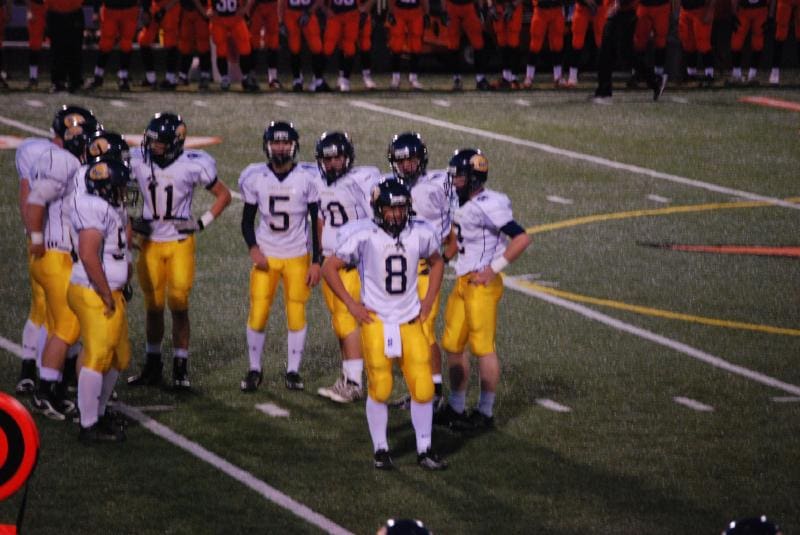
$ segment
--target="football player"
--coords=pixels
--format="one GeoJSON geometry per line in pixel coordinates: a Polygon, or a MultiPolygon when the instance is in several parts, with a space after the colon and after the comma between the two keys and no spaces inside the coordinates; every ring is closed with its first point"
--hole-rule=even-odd
{"type": "Polygon", "coordinates": [[[389,26],[389,47],[391,54],[390,62],[392,75],[390,87],[397,90],[400,86],[400,73],[401,59],[404,54],[408,54],[408,80],[414,90],[424,89],[418,78],[418,63],[422,51],[425,22],[430,20],[430,8],[428,0],[390,0],[388,4],[387,19],[389,26]]]}
{"type": "Polygon", "coordinates": [[[483,0],[447,0],[445,3],[448,34],[448,47],[451,57],[450,63],[454,70],[452,91],[459,91],[463,89],[460,51],[460,44],[463,31],[474,51],[476,89],[485,91],[490,89],[490,85],[484,74],[486,60],[485,43],[483,35],[483,0]]]}
{"type": "Polygon", "coordinates": [[[501,77],[496,84],[498,89],[519,89],[519,83],[513,69],[518,65],[518,51],[520,43],[520,37],[523,20],[523,0],[497,0],[494,5],[489,8],[489,15],[492,20],[492,25],[500,54],[501,70],[501,77]]]}
{"type": "Polygon", "coordinates": [[[376,88],[376,84],[372,78],[372,57],[371,53],[372,49],[372,27],[373,29],[372,13],[376,0],[361,0],[359,3],[359,26],[358,47],[360,52],[360,56],[362,72],[362,78],[364,85],[367,90],[372,90],[376,88]]]}
{"type": "Polygon", "coordinates": [[[210,42],[209,18],[204,4],[199,0],[181,0],[181,18],[179,28],[178,49],[180,53],[179,84],[184,85],[189,85],[189,73],[195,53],[199,58],[199,73],[200,77],[198,88],[202,91],[209,90],[212,72],[210,42]]]}
{"type": "Polygon", "coordinates": [[[143,26],[137,37],[146,78],[140,83],[144,87],[152,89],[160,88],[166,90],[174,90],[177,86],[178,48],[177,50],[179,23],[181,16],[181,8],[179,0],[143,0],[144,13],[143,20],[143,26]],[[155,60],[152,48],[153,43],[158,40],[160,35],[163,35],[163,46],[166,52],[166,71],[165,78],[158,87],[157,83],[155,68],[155,60]]]}
{"type": "MultiPolygon", "coordinates": [[[[278,64],[280,48],[280,43],[278,11],[278,0],[255,0],[250,15],[249,30],[251,37],[251,47],[253,51],[260,50],[265,50],[267,69],[268,88],[277,90],[283,88],[278,78],[278,64]]],[[[255,55],[252,62],[255,67],[256,62],[255,55]]]]}
{"type": "Polygon", "coordinates": [[[451,388],[447,407],[437,414],[437,423],[445,424],[456,430],[485,430],[494,427],[493,408],[500,372],[500,367],[495,345],[498,303],[503,293],[503,284],[499,273],[510,263],[517,259],[530,244],[530,239],[523,228],[514,220],[509,199],[506,195],[486,188],[485,183],[488,177],[488,159],[477,149],[460,149],[450,160],[448,171],[458,198],[459,206],[454,215],[454,224],[457,240],[449,244],[444,257],[450,259],[457,255],[455,270],[458,278],[448,300],[445,311],[445,327],[441,345],[447,353],[451,388]],[[465,410],[470,364],[464,352],[467,342],[478,363],[481,390],[478,406],[467,415],[465,410]]]}
{"type": "Polygon", "coordinates": [[[760,56],[764,46],[765,27],[769,26],[767,22],[770,12],[774,12],[774,0],[734,0],[733,5],[734,27],[735,29],[731,37],[731,57],[732,71],[730,79],[727,81],[728,85],[740,85],[746,83],[758,85],[757,70],[760,63],[760,56]],[[742,67],[743,46],[749,34],[750,38],[750,66],[745,77],[743,74],[742,67]]]}
{"type": "Polygon", "coordinates": [[[780,67],[784,45],[788,37],[790,25],[793,20],[796,46],[798,51],[800,51],[800,3],[796,0],[777,0],[777,4],[774,21],[775,28],[771,69],[769,77],[769,84],[775,86],[780,85],[780,67]]]}
{"type": "Polygon", "coordinates": [[[130,177],[129,167],[120,160],[110,157],[97,159],[85,172],[85,190],[74,197],[70,220],[77,237],[77,262],[73,265],[67,301],[79,320],[83,344],[78,382],[78,404],[80,415],[80,440],[121,442],[125,438],[124,431],[115,425],[112,416],[105,411],[120,372],[126,369],[130,360],[130,348],[125,301],[122,290],[130,278],[129,247],[131,232],[125,207],[126,191],[130,177]]]}
{"type": "Polygon", "coordinates": [[[347,224],[340,230],[335,255],[325,259],[323,273],[326,282],[360,325],[362,346],[367,369],[368,391],[366,414],[374,451],[374,468],[387,471],[394,467],[389,451],[387,432],[388,420],[387,401],[393,388],[392,359],[397,358],[411,397],[411,419],[415,432],[419,466],[427,470],[443,470],[448,464],[431,450],[433,382],[431,376],[428,342],[422,330],[422,324],[429,315],[442,281],[444,264],[439,253],[440,241],[435,231],[423,221],[411,221],[411,195],[405,185],[395,180],[387,180],[372,188],[373,219],[360,220],[347,224]],[[357,265],[361,283],[360,299],[353,299],[338,273],[347,265],[357,265]],[[431,265],[430,286],[421,303],[417,291],[417,264],[425,258],[431,265]]]}
{"type": "Polygon", "coordinates": [[[140,374],[127,378],[130,386],[159,384],[162,376],[162,341],[164,333],[164,308],[169,305],[172,318],[173,365],[172,384],[177,390],[190,388],[187,364],[189,356],[190,323],[188,309],[190,292],[193,284],[195,263],[195,234],[207,228],[230,203],[231,195],[226,185],[217,178],[216,161],[203,150],[184,150],[187,128],[181,116],[173,113],[164,112],[155,114],[146,127],[141,152],[132,154],[131,169],[143,198],[142,216],[143,224],[134,228],[143,234],[137,265],[137,273],[146,308],[146,360],[140,374]],[[212,206],[197,220],[193,219],[192,204],[194,189],[199,184],[215,197],[212,206]]]}
{"type": "Polygon", "coordinates": [[[672,0],[640,0],[636,8],[636,21],[633,38],[634,60],[634,72],[628,83],[628,87],[636,87],[639,79],[644,80],[653,92],[653,100],[658,100],[666,86],[668,77],[665,71],[666,50],[672,7],[672,0]],[[652,70],[646,67],[646,59],[648,44],[652,35],[653,41],[654,57],[652,70]]]}
{"type": "Polygon", "coordinates": [[[250,33],[245,20],[245,14],[249,13],[253,0],[228,0],[224,2],[211,2],[207,14],[211,19],[210,26],[211,36],[216,48],[217,58],[216,65],[221,76],[220,87],[224,92],[230,88],[228,43],[231,39],[239,56],[240,67],[242,74],[241,88],[247,92],[256,92],[260,90],[259,86],[252,74],[251,39],[250,33]]]}
{"type": "Polygon", "coordinates": [[[303,92],[303,77],[301,71],[301,47],[304,40],[311,54],[311,58],[313,79],[308,89],[313,92],[330,92],[331,88],[324,79],[325,58],[323,54],[320,24],[318,12],[322,5],[322,0],[278,0],[278,18],[285,24],[290,55],[290,61],[293,78],[292,92],[303,92]]]}
{"type": "Polygon", "coordinates": [[[548,40],[548,45],[552,58],[554,84],[558,87],[561,86],[562,65],[562,54],[564,43],[565,21],[563,0],[533,0],[533,13],[530,24],[530,31],[529,50],[526,68],[526,74],[523,84],[524,89],[532,87],[539,56],[543,47],[545,36],[548,40]]]}
{"type": "Polygon", "coordinates": [[[571,49],[568,55],[569,73],[566,81],[563,86],[569,88],[577,87],[580,64],[586,37],[589,27],[591,26],[595,44],[597,50],[601,48],[602,35],[606,20],[609,0],[579,0],[575,4],[571,27],[571,49]]]}
{"type": "Polygon", "coordinates": [[[306,340],[306,318],[305,307],[310,295],[311,288],[319,283],[321,258],[317,226],[319,197],[314,183],[319,172],[314,164],[295,163],[299,147],[299,134],[292,124],[284,121],[272,121],[263,133],[263,149],[267,157],[267,162],[251,164],[242,171],[238,183],[245,204],[241,224],[242,233],[253,264],[250,275],[250,307],[246,331],[248,346],[249,370],[239,386],[243,392],[256,391],[262,380],[261,356],[265,340],[265,329],[278,283],[282,281],[287,321],[288,351],[285,384],[288,390],[301,390],[305,387],[299,372],[306,340]],[[308,252],[309,230],[309,214],[312,246],[311,259],[308,252]],[[255,223],[257,213],[261,217],[257,229],[255,223]]]}
{"type": "MultiPolygon", "coordinates": [[[[427,147],[418,132],[406,132],[394,136],[389,146],[387,155],[394,178],[402,182],[411,192],[415,218],[425,221],[435,230],[441,243],[446,247],[449,242],[455,239],[451,231],[451,212],[455,203],[446,170],[427,171],[428,155],[427,147]]],[[[423,330],[430,347],[431,367],[435,389],[434,400],[434,410],[441,409],[442,391],[441,354],[436,339],[435,324],[440,302],[440,294],[436,293],[430,315],[422,324],[423,330]]],[[[427,293],[430,283],[430,266],[425,260],[418,265],[418,288],[419,298],[423,299],[427,293]]],[[[406,406],[408,402],[408,398],[400,402],[392,403],[406,406]]]]}
{"type": "Polygon", "coordinates": [[[52,126],[54,136],[52,142],[39,156],[34,166],[32,183],[25,210],[26,223],[30,238],[31,272],[34,279],[44,290],[49,337],[43,349],[39,383],[33,395],[33,409],[51,419],[64,420],[74,409],[74,405],[65,399],[62,380],[68,350],[79,338],[79,326],[77,318],[67,304],[67,290],[73,262],[72,258],[73,246],[70,236],[69,212],[74,191],[74,173],[85,158],[89,134],[98,128],[97,120],[91,111],[80,107],[64,105],[55,115],[52,126]]]}
{"type": "Polygon", "coordinates": [[[687,80],[699,79],[703,85],[709,85],[714,79],[714,61],[711,39],[715,5],[715,0],[681,0],[678,25],[680,42],[682,49],[687,80]],[[698,61],[702,74],[698,77],[698,61]]]}
{"type": "MultiPolygon", "coordinates": [[[[316,145],[316,157],[319,169],[317,188],[320,198],[320,218],[319,222],[323,257],[333,256],[335,250],[338,230],[348,222],[371,217],[370,194],[371,188],[380,181],[380,172],[377,167],[354,166],[355,152],[350,136],[344,132],[327,132],[322,134],[316,145]]],[[[318,394],[340,403],[353,402],[363,397],[362,384],[363,360],[360,343],[360,334],[357,323],[344,304],[323,280],[322,292],[331,315],[332,326],[339,342],[342,358],[342,375],[331,387],[318,388],[318,394]]],[[[354,266],[346,266],[340,270],[339,275],[351,296],[356,300],[360,293],[360,283],[358,273],[354,266]]]]}
{"type": "Polygon", "coordinates": [[[326,0],[325,6],[326,21],[323,40],[323,53],[326,59],[326,63],[330,64],[336,49],[340,48],[339,75],[337,82],[340,92],[350,92],[350,77],[352,72],[361,21],[361,6],[352,0],[326,0]]]}
{"type": "Polygon", "coordinates": [[[120,91],[130,91],[129,72],[132,51],[140,9],[138,0],[102,0],[102,8],[99,1],[94,6],[95,16],[100,22],[100,39],[98,45],[98,54],[93,78],[88,85],[87,89],[95,89],[103,86],[105,68],[109,57],[116,41],[119,40],[120,53],[118,77],[118,87],[120,91]]]}

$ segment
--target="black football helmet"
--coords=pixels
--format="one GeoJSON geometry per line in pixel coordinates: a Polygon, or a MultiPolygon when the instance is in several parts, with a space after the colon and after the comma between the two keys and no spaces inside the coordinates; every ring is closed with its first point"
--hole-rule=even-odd
{"type": "Polygon", "coordinates": [[[53,134],[63,140],[63,147],[78,158],[82,163],[86,161],[86,148],[90,135],[100,127],[97,119],[91,111],[79,106],[69,105],[63,105],[55,114],[52,125],[53,134]]]}
{"type": "Polygon", "coordinates": [[[329,185],[344,175],[352,169],[355,157],[354,148],[349,135],[345,132],[334,131],[323,133],[317,142],[315,154],[319,169],[322,176],[329,185]],[[344,166],[338,170],[327,170],[323,164],[323,159],[327,157],[335,157],[338,156],[345,156],[344,166]]]}
{"type": "Polygon", "coordinates": [[[91,135],[87,148],[87,162],[94,162],[98,157],[105,156],[118,159],[127,165],[130,165],[130,152],[129,145],[121,135],[117,133],[102,130],[98,130],[91,135]]]}
{"type": "Polygon", "coordinates": [[[265,130],[263,136],[263,149],[267,157],[268,162],[278,165],[284,165],[291,161],[295,161],[299,148],[299,134],[292,123],[283,121],[271,121],[265,130]],[[291,149],[286,153],[272,151],[271,143],[278,141],[291,142],[291,149]]]}
{"type": "Polygon", "coordinates": [[[185,140],[187,135],[187,126],[180,115],[168,112],[162,112],[155,114],[148,124],[144,134],[142,149],[145,161],[150,160],[162,168],[171,164],[182,154],[185,140]],[[153,147],[154,142],[162,143],[165,147],[162,154],[154,154],[153,147]]]}
{"type": "Polygon", "coordinates": [[[452,184],[456,176],[464,176],[466,179],[464,185],[459,188],[455,188],[459,202],[462,206],[469,200],[471,193],[481,188],[488,178],[488,160],[479,149],[460,149],[455,151],[448,165],[448,177],[452,184]]]}
{"type": "Polygon", "coordinates": [[[411,188],[418,178],[425,173],[428,162],[428,153],[427,148],[419,133],[413,132],[407,132],[395,135],[389,145],[387,157],[395,178],[404,182],[411,188]],[[418,164],[416,170],[409,172],[404,172],[401,167],[400,162],[411,158],[418,158],[418,164]]]}
{"type": "Polygon", "coordinates": [[[90,165],[85,174],[85,180],[88,194],[96,195],[104,199],[113,206],[120,207],[126,200],[126,190],[131,180],[130,171],[128,167],[121,161],[117,159],[100,157],[96,162],[90,165]]]}
{"type": "Polygon", "coordinates": [[[388,519],[384,527],[386,532],[382,531],[378,533],[384,533],[387,535],[430,535],[430,531],[426,527],[420,520],[410,519],[388,519]]]}
{"type": "Polygon", "coordinates": [[[391,179],[384,180],[374,187],[371,193],[371,201],[375,223],[391,235],[397,238],[406,226],[412,211],[412,204],[410,191],[406,185],[398,180],[391,179]],[[383,208],[388,207],[396,207],[398,206],[405,207],[405,211],[399,220],[390,220],[384,217],[383,208]]]}
{"type": "Polygon", "coordinates": [[[730,522],[722,535],[781,535],[782,531],[778,525],[763,515],[762,516],[742,519],[730,522]]]}

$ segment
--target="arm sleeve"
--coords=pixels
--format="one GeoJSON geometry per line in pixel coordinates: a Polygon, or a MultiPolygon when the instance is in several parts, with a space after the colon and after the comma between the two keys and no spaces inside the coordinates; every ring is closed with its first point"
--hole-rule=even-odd
{"type": "Polygon", "coordinates": [[[516,221],[512,220],[500,228],[501,232],[512,238],[516,237],[517,235],[525,233],[525,231],[516,221]]]}
{"type": "Polygon", "coordinates": [[[319,215],[319,208],[318,203],[314,202],[308,204],[308,210],[310,215],[311,221],[312,252],[312,263],[321,264],[321,251],[320,238],[318,234],[318,227],[317,222],[319,215]]]}
{"type": "Polygon", "coordinates": [[[255,232],[255,220],[258,209],[257,205],[255,204],[246,203],[243,210],[241,224],[241,231],[248,248],[248,249],[257,244],[255,232]]]}

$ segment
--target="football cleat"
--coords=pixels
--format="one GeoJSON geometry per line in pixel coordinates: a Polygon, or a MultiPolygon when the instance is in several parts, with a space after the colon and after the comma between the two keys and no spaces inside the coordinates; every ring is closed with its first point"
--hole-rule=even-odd
{"type": "Polygon", "coordinates": [[[491,87],[486,77],[482,78],[476,82],[476,89],[480,91],[490,91],[491,87]]]}
{"type": "Polygon", "coordinates": [[[524,89],[531,89],[533,85],[533,79],[529,77],[525,77],[523,81],[522,86],[524,89]]]}
{"type": "Polygon", "coordinates": [[[434,413],[433,424],[446,427],[454,431],[468,431],[472,429],[472,425],[466,414],[457,412],[448,404],[443,409],[434,413]]]}
{"type": "Polygon", "coordinates": [[[201,73],[200,79],[198,85],[198,90],[203,91],[208,91],[210,88],[210,77],[207,75],[202,75],[201,73]]]}
{"type": "Polygon", "coordinates": [[[409,410],[411,402],[411,397],[408,393],[402,396],[389,402],[388,405],[391,408],[399,409],[404,410],[409,410]]]}
{"type": "Polygon", "coordinates": [[[292,87],[292,91],[295,92],[303,92],[304,89],[302,80],[295,80],[293,83],[292,87]]]}
{"type": "Polygon", "coordinates": [[[173,359],[173,371],[172,375],[173,383],[173,388],[186,390],[190,388],[191,384],[188,377],[188,359],[184,358],[176,358],[173,359]]]}
{"type": "Polygon", "coordinates": [[[140,374],[128,377],[127,382],[128,386],[156,386],[161,382],[163,366],[163,362],[160,354],[152,353],[147,353],[145,364],[140,374]]]}
{"type": "Polygon", "coordinates": [[[376,84],[372,78],[370,74],[365,74],[364,73],[363,78],[364,85],[366,89],[371,90],[376,89],[376,84]]]}
{"type": "Polygon", "coordinates": [[[440,457],[430,449],[417,455],[417,462],[419,466],[428,471],[438,471],[445,470],[448,466],[448,462],[440,457]]]}
{"type": "Polygon", "coordinates": [[[777,68],[772,68],[770,72],[768,83],[772,86],[776,86],[780,85],[780,70],[777,68]]]}
{"type": "Polygon", "coordinates": [[[247,76],[241,81],[242,88],[244,92],[252,93],[256,93],[260,91],[260,87],[258,83],[253,76],[247,76]]]}
{"type": "Polygon", "coordinates": [[[255,392],[261,384],[263,377],[262,372],[257,370],[249,370],[246,375],[244,379],[240,382],[240,388],[242,392],[255,392]]]}
{"type": "Polygon", "coordinates": [[[379,470],[390,470],[394,469],[394,465],[392,460],[389,454],[388,450],[380,449],[374,453],[374,459],[373,463],[375,468],[379,470]]]}
{"type": "Polygon", "coordinates": [[[103,86],[104,80],[102,76],[94,75],[93,79],[85,84],[85,89],[89,90],[93,90],[101,88],[103,86]]]}
{"type": "Polygon", "coordinates": [[[304,384],[302,379],[298,372],[287,372],[285,376],[285,384],[287,389],[292,390],[304,390],[304,384]]]}
{"type": "Polygon", "coordinates": [[[276,78],[269,80],[268,85],[269,89],[274,90],[281,90],[283,86],[282,85],[280,81],[276,78]]]}
{"type": "Polygon", "coordinates": [[[108,421],[100,420],[88,428],[81,426],[78,437],[79,441],[85,444],[108,442],[113,443],[120,443],[125,441],[126,437],[124,430],[109,424],[108,421]]]}
{"type": "Polygon", "coordinates": [[[130,92],[131,90],[130,84],[128,78],[119,78],[117,83],[118,89],[121,92],[130,92]]]}
{"type": "Polygon", "coordinates": [[[158,86],[159,89],[163,91],[173,91],[177,89],[177,83],[164,79],[158,86]]]}
{"type": "Polygon", "coordinates": [[[342,76],[338,78],[337,82],[338,86],[340,92],[350,92],[351,88],[350,81],[349,79],[342,76]]]}
{"type": "Polygon", "coordinates": [[[487,416],[481,412],[476,408],[469,413],[467,420],[470,424],[471,430],[478,431],[486,431],[494,428],[494,416],[487,416]]]}
{"type": "Polygon", "coordinates": [[[316,83],[311,90],[313,92],[320,93],[331,92],[332,90],[328,83],[323,79],[319,79],[316,83]]]}
{"type": "Polygon", "coordinates": [[[418,79],[414,78],[415,79],[409,79],[410,87],[411,85],[412,90],[419,91],[423,90],[425,88],[424,87],[418,79]]]}
{"type": "Polygon", "coordinates": [[[74,403],[59,397],[51,391],[47,392],[34,392],[31,403],[33,412],[41,414],[50,419],[58,421],[63,421],[76,410],[74,403]]]}
{"type": "Polygon", "coordinates": [[[29,394],[34,392],[35,388],[36,371],[37,369],[35,359],[26,359],[22,361],[20,375],[14,391],[18,394],[29,394]]]}
{"type": "Polygon", "coordinates": [[[458,78],[454,78],[451,90],[455,92],[458,92],[463,90],[463,83],[460,77],[458,78]]]}
{"type": "Polygon", "coordinates": [[[156,81],[150,82],[146,79],[145,79],[140,82],[140,87],[147,89],[153,90],[157,89],[157,85],[156,81]]]}
{"type": "Polygon", "coordinates": [[[220,90],[224,92],[226,92],[230,90],[231,84],[230,80],[228,79],[223,78],[220,83],[220,90]]]}
{"type": "Polygon", "coordinates": [[[363,390],[361,386],[350,380],[344,374],[330,387],[321,387],[316,392],[321,396],[330,399],[335,402],[340,403],[348,403],[363,399],[363,390]]]}

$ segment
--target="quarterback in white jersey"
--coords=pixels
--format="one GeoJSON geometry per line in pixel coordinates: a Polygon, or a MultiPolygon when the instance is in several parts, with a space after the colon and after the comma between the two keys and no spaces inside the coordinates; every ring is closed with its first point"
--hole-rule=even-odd
{"type": "Polygon", "coordinates": [[[172,318],[173,359],[172,386],[177,389],[187,389],[191,386],[188,375],[190,325],[188,309],[195,268],[195,233],[204,230],[220,215],[230,202],[232,196],[226,185],[217,178],[216,162],[204,151],[183,149],[187,128],[181,116],[166,112],[156,114],[150,121],[146,129],[141,152],[135,152],[131,159],[131,172],[138,183],[143,200],[142,217],[133,228],[144,235],[137,264],[137,273],[144,298],[146,311],[146,356],[144,366],[140,373],[128,378],[128,384],[132,386],[160,384],[162,375],[162,342],[164,331],[164,309],[168,304],[172,318]],[[196,221],[192,213],[193,190],[200,185],[214,196],[213,205],[196,221]]]}
{"type": "Polygon", "coordinates": [[[69,305],[79,319],[83,343],[82,364],[78,380],[78,403],[80,414],[80,439],[95,441],[120,441],[124,439],[123,430],[114,426],[113,418],[106,416],[106,407],[120,372],[129,366],[130,354],[125,300],[122,290],[129,280],[129,246],[130,230],[124,203],[130,170],[122,161],[109,158],[92,164],[85,172],[86,191],[75,196],[72,201],[71,222],[77,238],[78,262],[73,266],[68,293],[69,305]]]}
{"type": "MultiPolygon", "coordinates": [[[[23,350],[21,370],[16,389],[17,394],[32,393],[35,386],[37,364],[36,359],[40,355],[47,337],[46,322],[46,308],[44,291],[41,285],[36,282],[31,271],[33,256],[29,255],[28,259],[29,277],[31,288],[31,303],[29,313],[22,332],[22,346],[23,350]]],[[[41,155],[50,148],[52,144],[50,140],[43,138],[26,138],[18,147],[15,154],[15,161],[19,182],[19,202],[20,216],[24,226],[25,220],[25,210],[35,171],[35,165],[41,155]]]]}
{"type": "Polygon", "coordinates": [[[457,151],[450,161],[449,170],[460,205],[454,215],[456,242],[452,243],[444,255],[451,257],[458,254],[455,267],[458,278],[446,305],[445,314],[445,329],[442,339],[442,347],[447,351],[451,390],[447,407],[437,415],[437,422],[457,430],[488,430],[494,426],[493,408],[500,370],[495,344],[498,304],[503,292],[503,283],[499,273],[511,262],[517,259],[530,244],[530,239],[523,228],[514,220],[510,201],[506,195],[484,187],[488,174],[488,159],[477,149],[463,149],[457,151]],[[464,411],[469,375],[469,361],[464,352],[468,341],[473,355],[477,358],[480,375],[481,390],[478,405],[468,416],[464,411]]]}
{"type": "MultiPolygon", "coordinates": [[[[323,257],[335,255],[338,230],[349,222],[372,218],[370,199],[371,190],[380,180],[380,172],[377,167],[354,166],[355,150],[350,137],[346,132],[324,132],[316,144],[316,156],[319,173],[317,183],[320,199],[320,216],[319,220],[323,257]]],[[[342,358],[342,374],[332,386],[318,388],[318,394],[339,403],[347,403],[363,398],[362,380],[363,362],[358,324],[343,303],[323,280],[322,292],[331,315],[332,326],[339,342],[342,358]]],[[[346,266],[338,272],[349,294],[356,300],[360,294],[360,282],[357,270],[352,266],[346,266]]]]}
{"type": "Polygon", "coordinates": [[[287,321],[288,352],[285,385],[289,390],[302,390],[304,385],[299,373],[306,339],[306,322],[305,305],[310,296],[310,291],[320,280],[320,250],[316,221],[318,217],[318,194],[315,183],[318,172],[314,164],[297,164],[295,160],[299,147],[299,136],[291,122],[270,122],[263,135],[263,147],[268,162],[251,164],[243,170],[239,178],[239,185],[244,203],[241,228],[253,265],[250,276],[250,306],[246,332],[248,344],[249,369],[239,386],[243,392],[254,392],[262,381],[261,355],[265,341],[265,329],[278,283],[282,280],[287,321]],[[309,236],[312,243],[313,259],[309,254],[309,236]],[[257,214],[260,220],[257,229],[255,223],[257,214]]]}
{"type": "Polygon", "coordinates": [[[375,187],[372,196],[374,220],[359,220],[344,226],[339,232],[339,242],[334,256],[326,258],[323,269],[325,280],[360,324],[362,347],[368,376],[367,419],[373,444],[375,468],[384,470],[393,468],[387,437],[388,411],[387,402],[393,387],[391,358],[398,358],[411,398],[411,417],[416,436],[418,463],[426,470],[442,470],[448,464],[431,451],[432,405],[434,390],[430,367],[429,348],[421,324],[431,312],[434,299],[440,288],[444,265],[439,251],[440,241],[433,229],[426,222],[410,220],[411,202],[409,190],[399,181],[387,180],[375,187]],[[348,264],[357,265],[361,281],[361,292],[359,302],[349,294],[338,272],[348,264]],[[427,259],[431,267],[430,287],[421,303],[417,293],[417,267],[420,259],[427,259]]]}
{"type": "Polygon", "coordinates": [[[60,384],[64,375],[73,375],[74,365],[65,371],[65,364],[69,347],[79,339],[79,322],[67,303],[67,290],[73,261],[71,255],[73,248],[69,215],[74,188],[73,175],[84,158],[89,134],[97,129],[97,121],[91,111],[75,106],[62,106],[55,115],[52,126],[54,137],[49,147],[42,152],[34,165],[31,187],[25,209],[26,224],[30,239],[29,253],[33,256],[31,271],[34,279],[44,290],[46,307],[48,338],[43,349],[39,383],[34,394],[33,409],[52,419],[63,420],[74,407],[64,399],[64,385],[60,384]]]}
{"type": "MultiPolygon", "coordinates": [[[[391,166],[393,176],[404,183],[410,189],[415,218],[424,220],[435,229],[444,247],[454,238],[451,231],[451,222],[453,206],[455,202],[447,173],[443,170],[427,171],[428,157],[427,148],[420,135],[415,132],[405,132],[394,136],[388,148],[388,159],[391,166]]],[[[442,389],[441,356],[435,333],[435,324],[441,297],[437,294],[431,314],[423,325],[423,330],[430,345],[431,365],[435,389],[434,410],[440,409],[442,404],[442,389]]],[[[419,295],[421,300],[428,290],[430,268],[424,261],[419,264],[419,295]]],[[[405,406],[408,402],[407,397],[393,404],[405,406]]]]}

